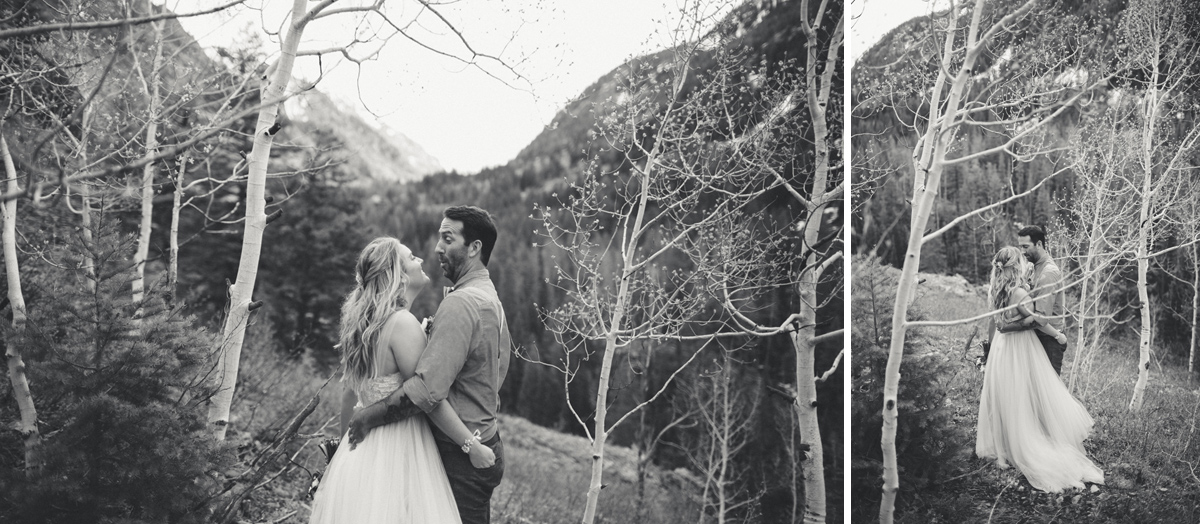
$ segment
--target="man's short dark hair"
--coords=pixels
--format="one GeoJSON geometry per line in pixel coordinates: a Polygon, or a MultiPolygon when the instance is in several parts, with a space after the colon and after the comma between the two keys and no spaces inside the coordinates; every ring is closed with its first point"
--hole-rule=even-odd
{"type": "Polygon", "coordinates": [[[486,210],[473,206],[453,206],[445,209],[442,215],[446,218],[463,222],[463,228],[462,232],[466,243],[469,244],[479,239],[482,244],[481,255],[480,259],[484,266],[488,264],[497,236],[497,230],[491,216],[486,210]]]}
{"type": "Polygon", "coordinates": [[[1035,225],[1030,225],[1024,227],[1017,232],[1018,237],[1022,236],[1029,237],[1032,244],[1036,246],[1040,242],[1043,248],[1046,248],[1046,232],[1041,226],[1035,225]]]}

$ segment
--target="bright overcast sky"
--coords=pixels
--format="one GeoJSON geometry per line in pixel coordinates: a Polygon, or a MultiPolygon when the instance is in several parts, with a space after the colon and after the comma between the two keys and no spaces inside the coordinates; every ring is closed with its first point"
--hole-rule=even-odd
{"type": "MultiPolygon", "coordinates": [[[[410,137],[447,168],[467,172],[507,162],[529,143],[565,104],[600,77],[633,56],[667,47],[671,26],[679,17],[678,0],[468,0],[445,6],[445,13],[479,52],[503,55],[529,82],[496,73],[522,89],[514,89],[480,71],[432,53],[396,36],[375,60],[360,67],[345,61],[330,69],[331,64],[339,61],[336,54],[324,58],[326,73],[318,88],[345,102],[360,105],[360,114],[371,120],[374,112],[385,125],[410,137]]],[[[206,47],[245,41],[247,31],[259,34],[274,59],[278,52],[277,39],[264,33],[264,27],[276,32],[292,2],[288,0],[248,0],[247,7],[238,7],[219,14],[180,20],[184,27],[206,47]]],[[[329,48],[354,29],[328,20],[307,28],[302,49],[329,48]]],[[[220,4],[228,0],[166,0],[177,13],[220,4]]],[[[397,19],[412,16],[418,4],[412,0],[389,0],[387,4],[397,19]]],[[[316,78],[316,59],[298,60],[295,78],[316,78]]],[[[425,19],[424,27],[442,33],[428,36],[446,46],[451,35],[425,19]]]]}
{"type": "Polygon", "coordinates": [[[853,0],[849,8],[852,21],[852,63],[856,61],[888,32],[903,23],[916,17],[929,14],[935,5],[940,10],[949,5],[948,0],[853,0]]]}

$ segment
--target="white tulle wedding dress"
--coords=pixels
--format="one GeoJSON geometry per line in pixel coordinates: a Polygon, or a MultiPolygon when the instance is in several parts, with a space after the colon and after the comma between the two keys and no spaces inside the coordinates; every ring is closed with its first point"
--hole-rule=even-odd
{"type": "Polygon", "coordinates": [[[997,332],[992,342],[981,393],[976,448],[978,457],[993,459],[1002,467],[1015,464],[1034,488],[1049,492],[1059,492],[1068,488],[1083,488],[1086,482],[1103,484],[1104,474],[1087,456],[1082,443],[1091,431],[1093,421],[1083,405],[1073,397],[1054,370],[1033,330],[1005,333],[997,332]]]}
{"type": "MultiPolygon", "coordinates": [[[[403,421],[374,428],[352,452],[346,436],[330,462],[313,501],[310,524],[419,524],[460,524],[460,518],[446,474],[426,417],[416,416],[403,421]]],[[[357,394],[360,406],[372,404],[396,390],[403,381],[398,373],[368,380],[357,394]]]]}

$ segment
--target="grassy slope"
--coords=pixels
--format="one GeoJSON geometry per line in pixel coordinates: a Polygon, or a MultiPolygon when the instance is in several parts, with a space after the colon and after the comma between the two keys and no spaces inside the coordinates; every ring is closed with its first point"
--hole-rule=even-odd
{"type": "MultiPolygon", "coordinates": [[[[907,523],[963,522],[1028,523],[1073,522],[1154,523],[1200,523],[1200,434],[1196,433],[1200,394],[1195,383],[1188,383],[1186,369],[1168,361],[1153,367],[1144,410],[1136,415],[1126,411],[1136,376],[1137,340],[1126,327],[1109,342],[1113,350],[1100,351],[1084,380],[1083,394],[1076,393],[1096,421],[1093,434],[1084,445],[1106,474],[1106,485],[1095,491],[1049,494],[1033,490],[1016,469],[1001,471],[991,463],[973,456],[978,403],[983,374],[973,366],[980,350],[964,346],[976,326],[969,324],[951,327],[921,328],[929,344],[904,358],[939,358],[949,362],[954,370],[947,401],[955,410],[954,418],[965,453],[956,473],[923,490],[902,495],[896,521],[907,523]]],[[[921,275],[925,281],[914,305],[932,319],[962,318],[984,312],[986,292],[961,280],[937,275],[921,275]]],[[[862,504],[855,502],[853,522],[870,522],[877,518],[877,501],[862,504]]],[[[1069,370],[1076,351],[1069,346],[1063,372],[1069,370]]],[[[986,325],[980,327],[980,338],[985,333],[986,325]]]]}
{"type": "MultiPolygon", "coordinates": [[[[550,524],[578,522],[582,515],[590,471],[590,460],[587,439],[553,431],[517,417],[502,415],[501,422],[507,463],[504,479],[492,498],[493,524],[550,524]]],[[[685,476],[652,468],[648,476],[644,504],[640,514],[637,503],[636,456],[632,449],[610,446],[606,452],[605,488],[601,496],[597,522],[614,523],[671,523],[694,522],[700,510],[695,498],[698,491],[685,476]]],[[[304,496],[310,479],[304,469],[296,469],[256,493],[243,507],[238,521],[254,522],[307,523],[312,502],[304,496]]],[[[323,469],[324,461],[310,443],[295,460],[309,468],[323,469]]],[[[315,413],[312,422],[321,413],[315,413]]]]}

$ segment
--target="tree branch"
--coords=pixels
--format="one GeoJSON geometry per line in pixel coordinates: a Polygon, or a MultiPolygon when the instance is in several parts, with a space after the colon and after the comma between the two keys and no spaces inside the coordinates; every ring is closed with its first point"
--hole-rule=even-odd
{"type": "Polygon", "coordinates": [[[222,11],[236,5],[242,4],[247,0],[233,0],[228,3],[204,10],[180,14],[165,12],[160,14],[136,18],[87,22],[74,22],[45,24],[16,28],[0,30],[0,39],[19,37],[58,31],[82,31],[118,27],[128,25],[139,25],[169,19],[186,18],[210,14],[222,11]]]}
{"type": "Polygon", "coordinates": [[[962,215],[956,218],[941,228],[927,235],[921,239],[922,245],[942,235],[963,221],[1028,195],[1038,189],[1049,180],[1072,168],[1063,168],[1049,175],[1026,191],[1009,197],[989,205],[977,209],[962,215]]]}

